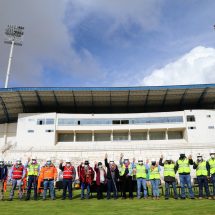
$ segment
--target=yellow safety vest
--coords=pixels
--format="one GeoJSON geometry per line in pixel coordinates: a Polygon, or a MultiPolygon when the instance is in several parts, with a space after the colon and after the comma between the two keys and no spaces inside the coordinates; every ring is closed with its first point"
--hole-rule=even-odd
{"type": "Polygon", "coordinates": [[[206,166],[206,161],[203,161],[199,163],[196,170],[196,176],[207,176],[208,174],[208,172],[206,166]]]}
{"type": "Polygon", "coordinates": [[[38,164],[31,164],[27,166],[28,168],[28,176],[38,176],[38,172],[39,166],[38,164]]]}
{"type": "Polygon", "coordinates": [[[164,164],[164,176],[168,176],[175,177],[175,169],[174,171],[175,164],[164,164]]]}
{"type": "Polygon", "coordinates": [[[211,159],[213,158],[209,159],[208,163],[209,163],[210,168],[210,172],[211,176],[213,174],[215,174],[215,159],[211,159]]]}
{"type": "Polygon", "coordinates": [[[159,167],[156,167],[152,170],[150,167],[150,175],[149,179],[151,180],[156,179],[160,179],[160,174],[158,168],[159,167]]]}
{"type": "MultiPolygon", "coordinates": [[[[119,170],[120,177],[121,176],[123,176],[125,172],[126,168],[125,165],[120,165],[119,170]]],[[[131,165],[129,165],[128,168],[129,172],[132,172],[131,165]]],[[[132,174],[129,176],[133,176],[133,172],[132,174]]]]}
{"type": "Polygon", "coordinates": [[[183,159],[185,160],[178,160],[178,163],[179,167],[178,171],[179,175],[181,173],[190,173],[190,169],[189,160],[187,159],[183,159]]]}
{"type": "Polygon", "coordinates": [[[139,178],[146,178],[146,169],[145,165],[139,165],[139,163],[136,167],[136,176],[137,180],[139,178]]]}

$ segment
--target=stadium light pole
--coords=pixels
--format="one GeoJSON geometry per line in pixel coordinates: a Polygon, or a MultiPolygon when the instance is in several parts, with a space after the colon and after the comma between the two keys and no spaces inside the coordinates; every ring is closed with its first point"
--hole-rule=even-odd
{"type": "Polygon", "coordinates": [[[24,27],[20,26],[10,25],[8,25],[5,31],[6,39],[4,42],[11,45],[10,50],[9,58],[8,62],[7,73],[6,71],[5,88],[9,87],[8,86],[8,85],[10,73],[11,64],[12,60],[14,47],[15,45],[22,46],[22,38],[24,34],[24,27]]]}

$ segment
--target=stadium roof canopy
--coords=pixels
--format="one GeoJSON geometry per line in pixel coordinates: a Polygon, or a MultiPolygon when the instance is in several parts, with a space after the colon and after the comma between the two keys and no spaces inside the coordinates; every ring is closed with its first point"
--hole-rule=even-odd
{"type": "Polygon", "coordinates": [[[188,109],[214,109],[215,105],[215,84],[203,84],[201,85],[166,86],[150,87],[118,87],[90,88],[86,87],[80,88],[11,88],[0,88],[0,123],[16,122],[19,113],[38,113],[47,112],[70,113],[129,113],[152,112],[177,111],[188,109]]]}

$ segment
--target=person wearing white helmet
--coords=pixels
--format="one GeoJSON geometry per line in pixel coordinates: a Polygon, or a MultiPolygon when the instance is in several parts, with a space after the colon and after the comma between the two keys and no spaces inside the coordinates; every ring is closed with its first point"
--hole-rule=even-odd
{"type": "Polygon", "coordinates": [[[46,196],[48,188],[49,188],[52,201],[53,200],[55,200],[55,183],[57,179],[57,169],[53,163],[52,162],[51,158],[49,158],[46,160],[46,164],[41,168],[41,179],[43,180],[44,186],[43,196],[43,200],[46,200],[46,196]]]}
{"type": "Polygon", "coordinates": [[[5,193],[4,186],[6,182],[7,184],[8,169],[4,162],[4,159],[2,158],[0,158],[0,201],[4,200],[4,191],[5,193]]]}
{"type": "Polygon", "coordinates": [[[199,189],[199,199],[202,199],[203,197],[203,187],[205,188],[205,192],[208,199],[211,199],[208,183],[208,178],[210,174],[210,167],[208,162],[203,159],[203,155],[199,154],[197,156],[197,160],[193,165],[193,169],[196,169],[196,173],[199,189]]]}
{"type": "Polygon", "coordinates": [[[191,165],[193,165],[193,160],[191,155],[187,158],[184,152],[182,152],[181,151],[180,156],[176,163],[176,170],[178,171],[179,175],[180,182],[181,188],[181,199],[186,199],[185,188],[186,185],[188,188],[190,199],[195,199],[193,189],[192,190],[191,178],[190,171],[191,173],[190,166],[191,165]]]}
{"type": "Polygon", "coordinates": [[[120,180],[122,187],[122,199],[126,199],[126,191],[128,187],[129,193],[129,198],[132,199],[133,199],[133,183],[132,179],[133,173],[132,165],[127,157],[123,162],[122,160],[124,155],[121,152],[119,163],[120,164],[119,168],[120,180]]]}
{"type": "Polygon", "coordinates": [[[167,157],[164,163],[163,160],[163,155],[161,155],[159,163],[159,165],[164,167],[164,172],[165,190],[165,198],[166,200],[169,199],[170,193],[170,185],[172,185],[174,193],[174,198],[177,199],[178,199],[178,195],[176,185],[176,177],[175,179],[176,171],[176,167],[175,163],[172,159],[171,156],[167,156],[167,157]]]}
{"type": "Polygon", "coordinates": [[[116,199],[118,198],[117,183],[118,179],[119,181],[119,171],[117,165],[115,163],[113,157],[108,163],[108,156],[106,152],[105,157],[105,165],[107,168],[107,199],[110,199],[111,197],[111,192],[113,192],[114,199],[116,199]]]}
{"type": "Polygon", "coordinates": [[[62,200],[64,200],[66,199],[66,195],[67,189],[69,194],[69,199],[72,200],[72,184],[75,179],[76,175],[76,171],[73,165],[72,165],[70,160],[68,159],[66,159],[65,164],[63,164],[63,160],[60,161],[59,169],[63,172],[63,189],[62,200]]]}
{"type": "Polygon", "coordinates": [[[159,165],[155,158],[153,158],[152,157],[151,162],[149,169],[150,173],[149,178],[151,183],[152,189],[153,197],[154,201],[155,199],[159,200],[159,192],[160,176],[160,170],[161,170],[159,165]]]}
{"type": "Polygon", "coordinates": [[[142,196],[146,199],[148,198],[147,191],[147,184],[146,180],[147,178],[147,174],[149,170],[149,168],[148,163],[143,163],[143,158],[141,157],[138,158],[138,163],[135,163],[135,158],[133,158],[132,169],[133,167],[133,173],[136,177],[137,185],[137,198],[140,199],[141,199],[141,191],[143,188],[143,192],[142,196]]]}
{"type": "Polygon", "coordinates": [[[26,201],[30,200],[31,193],[31,189],[33,185],[34,191],[34,200],[37,200],[37,191],[38,181],[38,177],[40,173],[40,166],[37,162],[37,161],[36,157],[31,157],[33,158],[28,158],[28,160],[25,166],[25,167],[27,170],[28,175],[27,190],[26,201]]]}
{"type": "Polygon", "coordinates": [[[213,188],[213,198],[215,201],[215,150],[211,150],[210,153],[210,159],[208,160],[209,166],[210,167],[209,170],[209,175],[210,175],[213,188]]]}
{"type": "Polygon", "coordinates": [[[20,158],[18,158],[15,163],[11,169],[9,176],[9,180],[13,181],[12,182],[12,187],[10,193],[9,201],[13,201],[14,191],[16,188],[17,185],[19,189],[19,199],[22,200],[23,196],[23,179],[24,179],[26,174],[26,170],[24,166],[22,163],[20,158]]]}

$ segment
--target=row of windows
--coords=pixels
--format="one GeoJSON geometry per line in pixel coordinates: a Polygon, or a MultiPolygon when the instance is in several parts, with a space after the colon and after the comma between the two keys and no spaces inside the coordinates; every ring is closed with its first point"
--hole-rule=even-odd
{"type": "Polygon", "coordinates": [[[126,124],[141,124],[160,123],[182,123],[183,121],[183,117],[181,116],[174,116],[172,117],[151,117],[143,118],[125,119],[82,119],[64,118],[59,118],[58,121],[58,125],[64,126],[75,125],[107,125],[126,124]]]}
{"type": "MultiPolygon", "coordinates": [[[[76,133],[76,135],[73,134],[75,133],[62,133],[58,134],[58,142],[75,142],[73,141],[80,142],[89,142],[93,141],[93,137],[92,133],[76,133]]],[[[95,133],[94,136],[94,141],[122,141],[129,140],[129,136],[128,132],[113,132],[112,136],[111,133],[95,133]]],[[[166,135],[165,131],[155,131],[153,132],[149,132],[149,140],[164,140],[166,139],[166,135]]],[[[131,140],[147,140],[147,132],[131,132],[130,137],[131,140]]],[[[171,140],[178,139],[183,139],[183,131],[168,131],[167,135],[167,139],[171,140]]]]}

